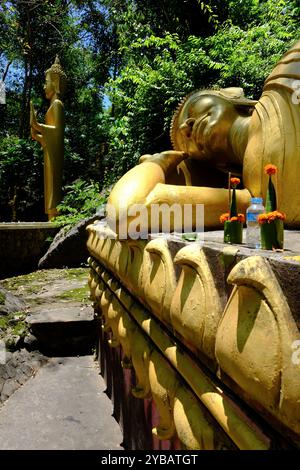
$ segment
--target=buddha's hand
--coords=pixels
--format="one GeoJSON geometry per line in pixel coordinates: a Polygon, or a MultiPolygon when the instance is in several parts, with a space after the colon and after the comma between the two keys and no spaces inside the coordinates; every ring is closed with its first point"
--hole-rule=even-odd
{"type": "Polygon", "coordinates": [[[146,154],[140,157],[139,161],[141,164],[145,162],[150,162],[157,163],[163,170],[166,175],[176,168],[178,164],[179,164],[188,157],[187,153],[180,151],[175,151],[171,150],[169,151],[165,151],[160,153],[152,154],[146,154]]]}
{"type": "Polygon", "coordinates": [[[37,121],[37,117],[36,114],[32,101],[30,101],[30,124],[31,128],[36,129],[34,130],[40,131],[40,126],[37,121]]]}
{"type": "Polygon", "coordinates": [[[37,141],[38,142],[42,145],[43,148],[44,146],[44,142],[43,135],[39,133],[32,127],[31,128],[31,135],[32,139],[37,141]]]}
{"type": "Polygon", "coordinates": [[[33,105],[32,101],[30,101],[30,124],[31,128],[33,124],[35,122],[37,122],[36,115],[33,105]]]}
{"type": "Polygon", "coordinates": [[[39,122],[38,124],[36,113],[33,106],[33,104],[30,100],[30,124],[31,128],[37,131],[38,132],[42,133],[42,126],[39,122]]]}

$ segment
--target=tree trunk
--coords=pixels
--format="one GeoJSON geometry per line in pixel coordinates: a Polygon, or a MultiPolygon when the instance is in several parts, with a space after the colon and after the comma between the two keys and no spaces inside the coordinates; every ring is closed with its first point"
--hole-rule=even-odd
{"type": "Polygon", "coordinates": [[[24,79],[21,102],[20,118],[19,133],[19,138],[28,138],[30,131],[30,119],[29,121],[30,113],[30,104],[32,85],[32,74],[33,70],[32,57],[32,49],[31,32],[30,15],[29,6],[25,5],[24,17],[23,21],[25,22],[24,26],[25,32],[24,37],[27,43],[27,48],[25,44],[24,55],[24,79]]]}

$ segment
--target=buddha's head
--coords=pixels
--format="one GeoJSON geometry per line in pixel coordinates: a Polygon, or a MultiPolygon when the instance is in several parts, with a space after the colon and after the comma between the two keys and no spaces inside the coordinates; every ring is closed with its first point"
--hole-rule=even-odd
{"type": "Polygon", "coordinates": [[[216,156],[219,158],[226,158],[232,151],[229,137],[232,126],[237,119],[243,117],[248,120],[254,109],[256,101],[245,98],[242,88],[228,88],[219,91],[213,90],[196,91],[187,96],[180,104],[172,120],[171,133],[171,138],[174,149],[187,152],[192,158],[204,160],[212,159],[216,156]]]}
{"type": "Polygon", "coordinates": [[[45,83],[44,87],[46,98],[51,100],[55,94],[58,99],[62,96],[65,90],[67,78],[66,75],[61,66],[57,55],[54,64],[47,70],[45,74],[46,78],[45,79],[45,83]]]}

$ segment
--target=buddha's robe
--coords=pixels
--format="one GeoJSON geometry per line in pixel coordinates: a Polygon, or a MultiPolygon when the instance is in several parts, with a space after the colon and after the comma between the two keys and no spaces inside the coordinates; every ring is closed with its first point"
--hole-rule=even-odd
{"type": "Polygon", "coordinates": [[[62,186],[63,159],[64,151],[64,110],[62,102],[56,98],[47,111],[45,118],[46,126],[43,127],[43,134],[44,168],[44,183],[45,205],[45,213],[50,213],[54,211],[57,205],[61,202],[62,186]]]}
{"type": "Polygon", "coordinates": [[[297,89],[300,85],[300,40],[284,55],[265,82],[263,93],[255,108],[250,124],[249,141],[245,153],[243,169],[243,179],[245,187],[249,189],[252,195],[265,197],[268,183],[268,176],[264,174],[264,166],[269,163],[276,165],[278,169],[277,175],[273,177],[277,190],[278,209],[286,214],[286,224],[290,227],[300,227],[300,93],[297,89]]]}

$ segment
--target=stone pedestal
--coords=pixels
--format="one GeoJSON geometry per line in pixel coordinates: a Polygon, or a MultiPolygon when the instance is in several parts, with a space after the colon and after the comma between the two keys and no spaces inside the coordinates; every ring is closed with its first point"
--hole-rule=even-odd
{"type": "Polygon", "coordinates": [[[250,249],[242,245],[223,245],[221,232],[206,232],[204,245],[184,241],[178,236],[152,236],[151,240],[119,241],[105,225],[96,223],[89,226],[88,248],[90,253],[90,290],[99,319],[99,354],[102,371],[109,384],[128,447],[132,448],[207,449],[246,449],[250,450],[300,447],[300,337],[299,330],[300,308],[300,248],[296,232],[286,232],[285,237],[287,250],[281,253],[250,249]],[[144,436],[140,443],[135,441],[127,429],[136,429],[132,420],[140,407],[138,433],[144,436]],[[141,401],[143,407],[135,405],[136,400],[141,401]],[[136,411],[127,411],[132,405],[136,411]]]}

